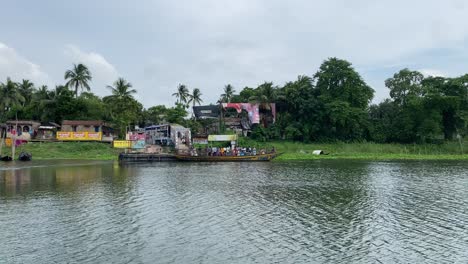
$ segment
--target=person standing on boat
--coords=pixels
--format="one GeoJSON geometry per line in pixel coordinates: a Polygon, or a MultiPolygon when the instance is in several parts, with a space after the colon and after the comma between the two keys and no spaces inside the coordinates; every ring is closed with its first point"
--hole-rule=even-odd
{"type": "Polygon", "coordinates": [[[256,148],[254,146],[252,153],[255,157],[256,155],[256,148]]]}

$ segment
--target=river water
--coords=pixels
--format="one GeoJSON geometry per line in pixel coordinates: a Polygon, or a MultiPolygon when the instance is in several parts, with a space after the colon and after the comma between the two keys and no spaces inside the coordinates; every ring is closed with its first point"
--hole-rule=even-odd
{"type": "Polygon", "coordinates": [[[157,163],[120,166],[112,162],[80,161],[35,161],[31,163],[0,164],[0,263],[342,263],[468,263],[468,161],[414,162],[336,161],[319,160],[308,162],[274,163],[157,163]]]}

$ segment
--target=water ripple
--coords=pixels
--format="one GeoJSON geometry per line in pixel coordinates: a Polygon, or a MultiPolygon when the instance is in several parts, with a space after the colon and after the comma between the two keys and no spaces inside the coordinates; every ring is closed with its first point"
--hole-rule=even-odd
{"type": "Polygon", "coordinates": [[[39,163],[23,168],[0,169],[0,234],[4,243],[0,249],[0,263],[195,263],[432,263],[468,263],[468,210],[468,168],[465,162],[407,162],[317,161],[292,163],[182,163],[161,163],[118,167],[112,163],[63,162],[54,166],[39,163]]]}

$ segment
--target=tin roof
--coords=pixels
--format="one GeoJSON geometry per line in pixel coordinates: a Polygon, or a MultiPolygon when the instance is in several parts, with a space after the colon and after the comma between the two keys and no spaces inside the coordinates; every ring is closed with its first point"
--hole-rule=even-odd
{"type": "Polygon", "coordinates": [[[6,124],[11,125],[17,125],[15,124],[22,125],[34,125],[39,126],[40,124],[40,122],[31,120],[8,120],[6,123],[6,124]]]}
{"type": "Polygon", "coordinates": [[[104,122],[100,120],[63,120],[62,123],[62,125],[78,125],[93,126],[97,126],[106,125],[105,122],[104,122]]]}

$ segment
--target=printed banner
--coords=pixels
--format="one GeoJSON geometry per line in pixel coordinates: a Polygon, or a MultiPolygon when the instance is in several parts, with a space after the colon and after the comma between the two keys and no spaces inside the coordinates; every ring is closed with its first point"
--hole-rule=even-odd
{"type": "Polygon", "coordinates": [[[131,148],[132,144],[131,145],[131,141],[125,140],[114,140],[113,143],[113,147],[116,148],[131,148]]]}
{"type": "Polygon", "coordinates": [[[57,140],[61,140],[64,141],[68,140],[75,141],[101,141],[102,137],[102,132],[68,132],[58,131],[56,135],[57,140]]]}
{"type": "Polygon", "coordinates": [[[208,144],[208,139],[206,138],[194,138],[192,139],[193,143],[194,144],[208,144]]]}
{"type": "Polygon", "coordinates": [[[208,141],[233,141],[237,140],[237,135],[209,135],[208,137],[208,141]]]}
{"type": "Polygon", "coordinates": [[[129,140],[144,140],[146,139],[146,135],[144,134],[130,134],[129,136],[129,140]]]}
{"type": "Polygon", "coordinates": [[[249,119],[252,124],[256,124],[260,123],[259,104],[241,103],[224,103],[222,104],[223,108],[232,108],[236,109],[237,112],[241,114],[242,110],[246,110],[248,114],[249,119]]]}
{"type": "Polygon", "coordinates": [[[139,140],[137,141],[131,141],[132,143],[131,142],[132,146],[131,145],[132,149],[144,149],[146,144],[145,140],[139,140]]]}
{"type": "Polygon", "coordinates": [[[87,133],[88,140],[101,140],[102,136],[102,133],[100,132],[87,132],[88,134],[87,133]]]}

